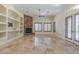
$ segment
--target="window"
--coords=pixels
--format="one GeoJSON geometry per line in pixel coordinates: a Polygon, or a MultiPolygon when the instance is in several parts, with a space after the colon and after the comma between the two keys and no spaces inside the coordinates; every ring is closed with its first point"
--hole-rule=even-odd
{"type": "Polygon", "coordinates": [[[35,23],[34,28],[35,28],[35,32],[41,32],[42,30],[42,23],[35,23]]]}
{"type": "Polygon", "coordinates": [[[52,31],[52,27],[51,29],[52,26],[51,23],[44,23],[44,31],[47,32],[51,32],[52,31]]]}

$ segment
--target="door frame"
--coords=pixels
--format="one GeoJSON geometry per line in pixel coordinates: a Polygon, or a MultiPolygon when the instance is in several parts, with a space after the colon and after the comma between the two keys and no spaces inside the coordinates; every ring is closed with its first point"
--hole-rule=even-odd
{"type": "Polygon", "coordinates": [[[56,32],[56,22],[53,22],[53,32],[56,32]]]}

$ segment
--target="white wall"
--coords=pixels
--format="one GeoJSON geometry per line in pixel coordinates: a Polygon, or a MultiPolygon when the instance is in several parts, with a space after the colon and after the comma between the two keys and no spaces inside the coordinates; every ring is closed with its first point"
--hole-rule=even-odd
{"type": "Polygon", "coordinates": [[[65,13],[63,11],[62,13],[56,16],[54,20],[56,23],[56,32],[58,35],[65,36],[65,13]]]}

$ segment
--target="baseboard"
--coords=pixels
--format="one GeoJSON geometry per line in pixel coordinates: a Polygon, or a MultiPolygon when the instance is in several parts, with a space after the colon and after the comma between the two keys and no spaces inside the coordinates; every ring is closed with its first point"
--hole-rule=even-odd
{"type": "Polygon", "coordinates": [[[51,32],[35,32],[35,34],[42,34],[47,35],[45,34],[50,35],[51,33],[51,35],[55,33],[53,32],[49,33],[51,32]]]}
{"type": "Polygon", "coordinates": [[[54,33],[56,36],[62,39],[66,39],[60,35],[61,34],[55,33],[54,33]]]}

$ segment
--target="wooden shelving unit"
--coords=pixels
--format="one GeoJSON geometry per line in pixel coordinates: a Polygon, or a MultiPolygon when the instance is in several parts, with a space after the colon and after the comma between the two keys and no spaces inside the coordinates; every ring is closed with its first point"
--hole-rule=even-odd
{"type": "Polygon", "coordinates": [[[6,39],[6,8],[2,5],[0,5],[0,43],[6,39]]]}
{"type": "Polygon", "coordinates": [[[7,42],[9,40],[13,40],[18,38],[22,36],[23,36],[24,32],[24,21],[23,17],[16,12],[16,11],[9,8],[9,9],[5,6],[4,5],[0,5],[0,44],[3,43],[7,42]]]}

